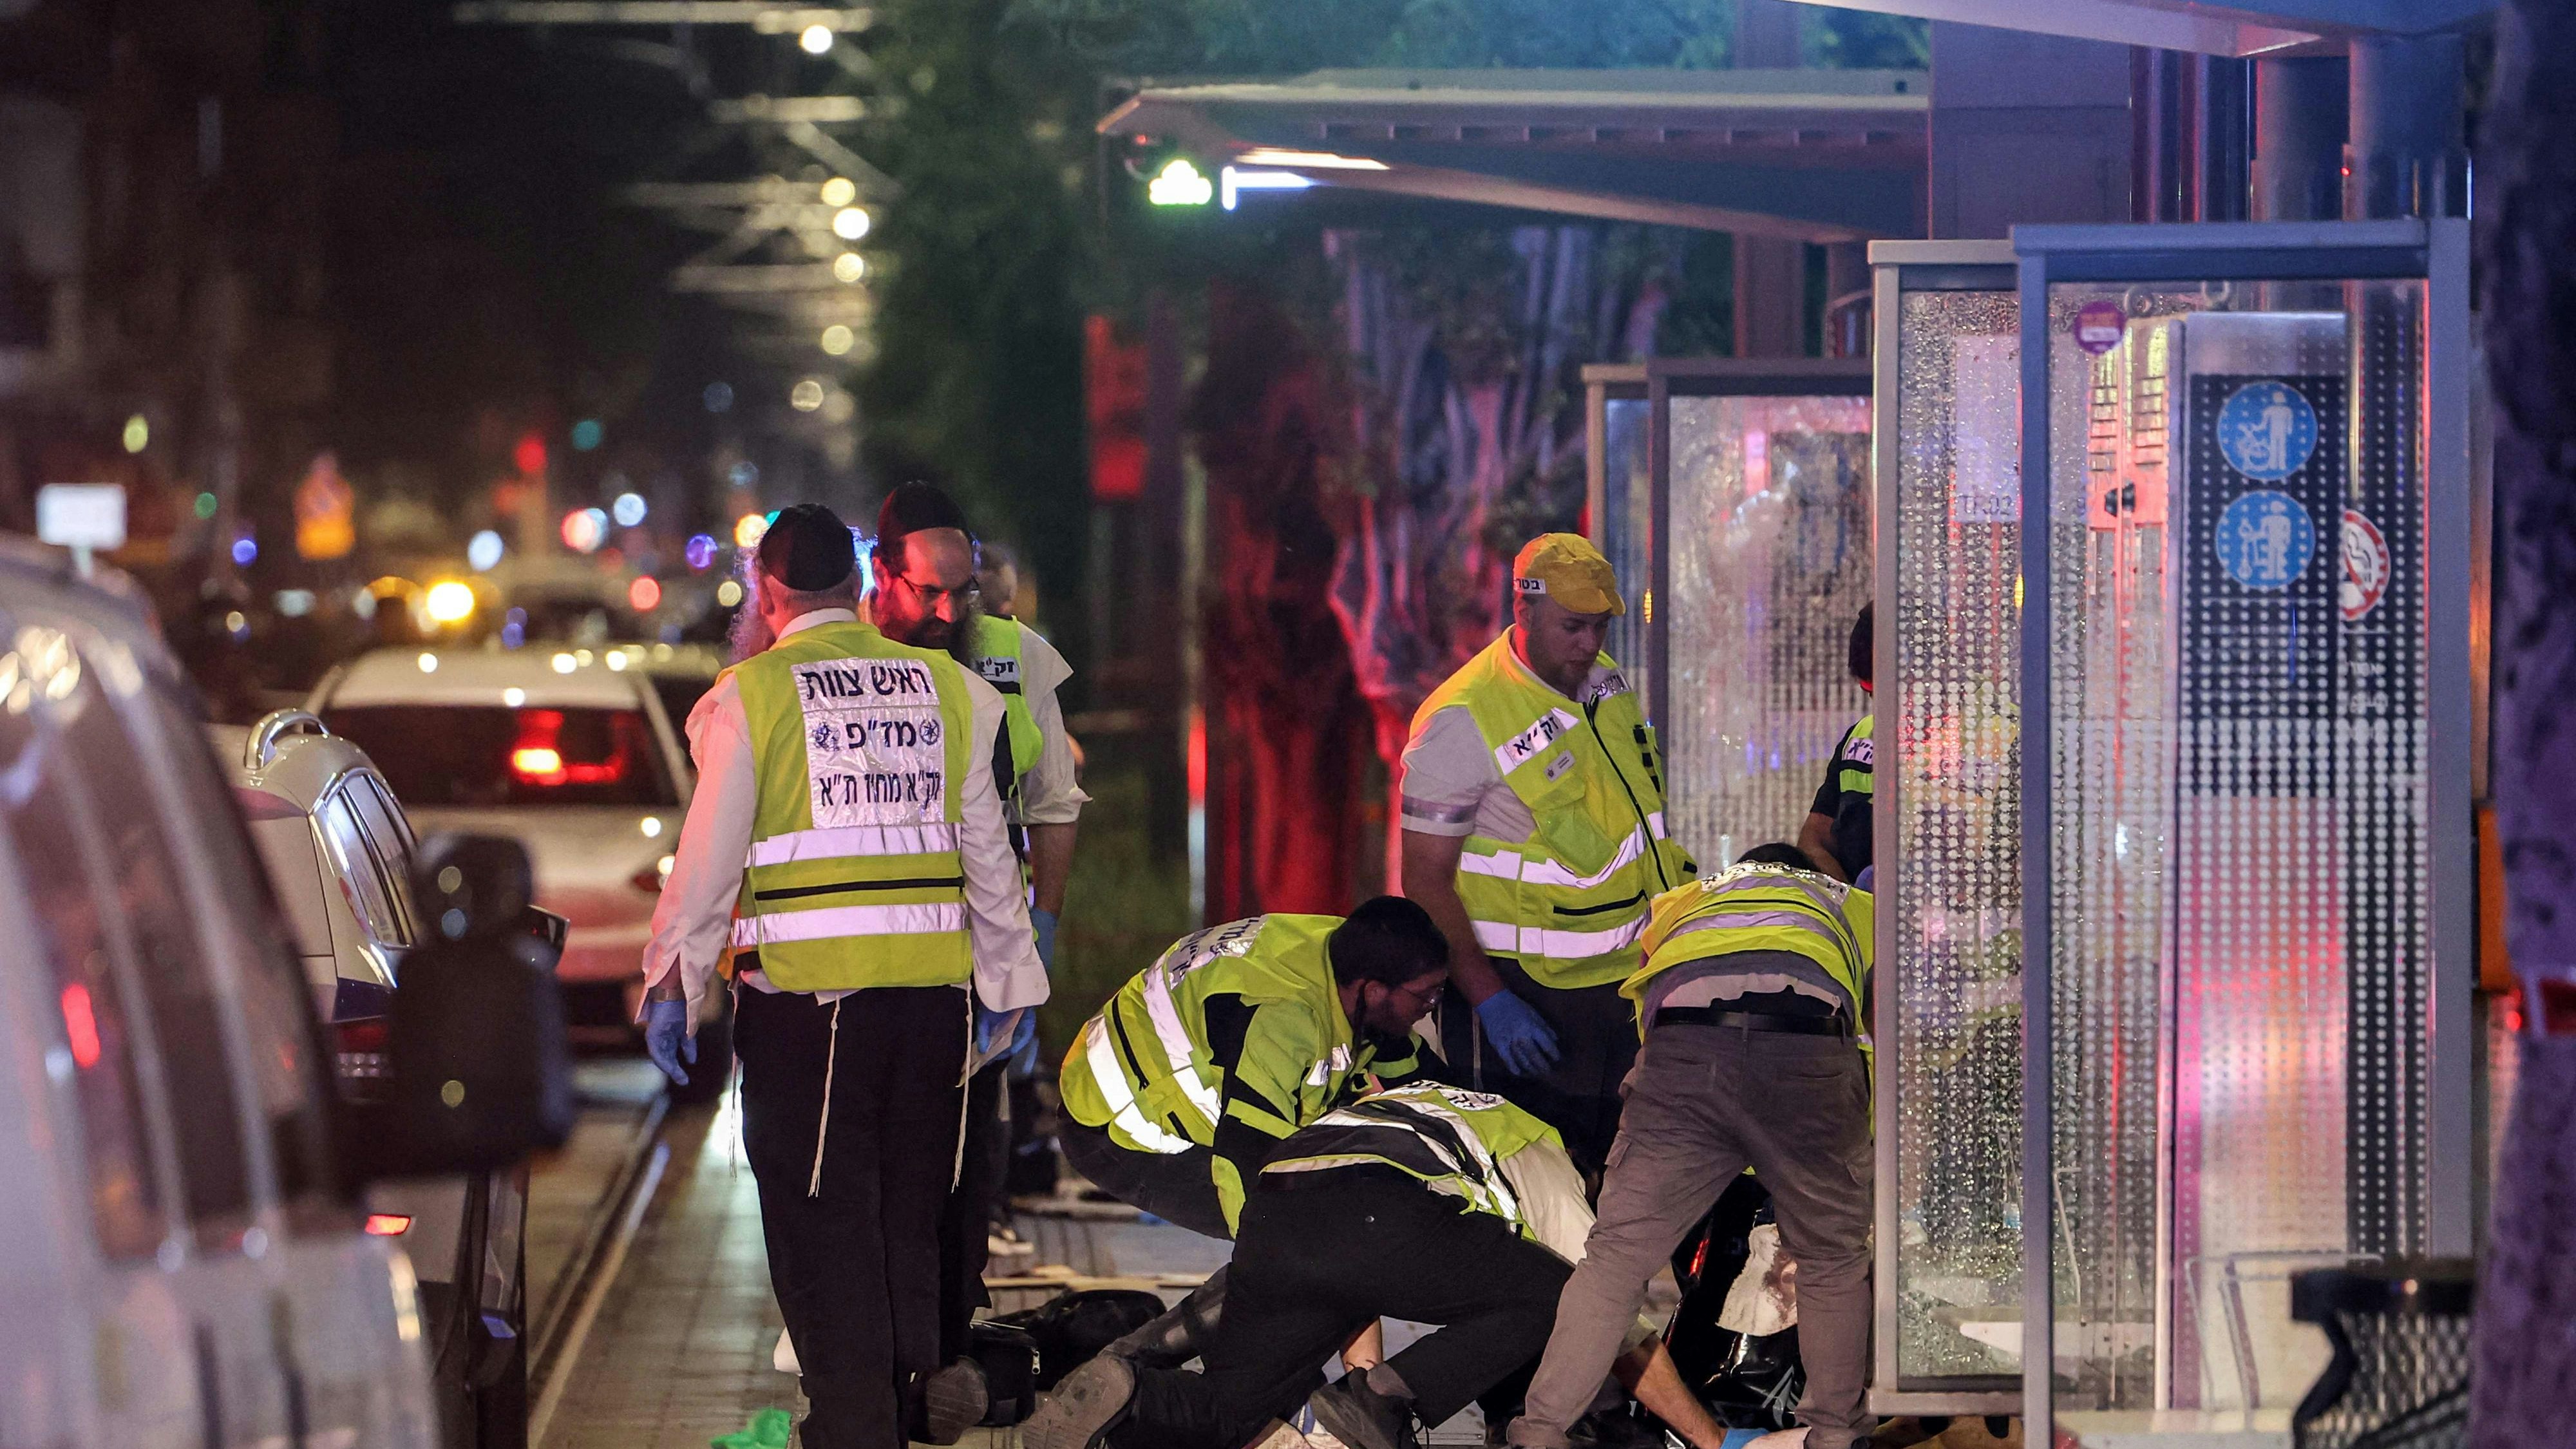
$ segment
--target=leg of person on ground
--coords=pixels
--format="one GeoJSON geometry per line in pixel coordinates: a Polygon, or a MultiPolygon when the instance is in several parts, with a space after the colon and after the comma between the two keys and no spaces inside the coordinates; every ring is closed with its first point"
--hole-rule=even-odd
{"type": "Polygon", "coordinates": [[[1567,1284],[1523,1413],[1509,1428],[1510,1443],[1532,1449],[1561,1449],[1573,1424],[1587,1411],[1629,1331],[1649,1280],[1727,1182],[1747,1164],[1743,1149],[1721,1127],[1707,1095],[1719,1035],[1737,1035],[1696,1029],[1665,1029],[1650,1035],[1631,1081],[1628,1099],[1583,1260],[1567,1284]]]}

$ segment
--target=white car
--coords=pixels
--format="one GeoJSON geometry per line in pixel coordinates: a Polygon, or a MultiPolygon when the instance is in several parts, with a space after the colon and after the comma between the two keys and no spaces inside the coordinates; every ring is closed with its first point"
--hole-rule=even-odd
{"type": "MultiPolygon", "coordinates": [[[[703,654],[677,645],[533,646],[517,649],[378,649],[332,671],[317,685],[308,707],[331,731],[365,749],[421,830],[506,834],[524,841],[535,866],[539,905],[570,922],[558,976],[567,992],[567,1016],[577,1037],[628,1043],[642,991],[642,951],[695,778],[678,726],[664,708],[656,679],[699,668],[703,654]]],[[[694,1083],[720,1081],[730,1061],[720,1053],[716,1071],[692,1074],[694,1083]]],[[[701,1036],[701,1058],[721,1040],[701,1036]]]]}
{"type": "MultiPolygon", "coordinates": [[[[401,958],[420,936],[421,924],[410,886],[415,840],[403,810],[366,753],[301,710],[279,710],[248,726],[209,725],[206,730],[245,816],[320,1016],[335,1046],[337,1085],[353,1103],[378,1100],[386,1077],[385,1047],[401,958]]],[[[526,1442],[525,1175],[521,1170],[374,1184],[367,1190],[368,1231],[397,1240],[419,1278],[437,1398],[447,1444],[481,1449],[517,1449],[526,1442]]],[[[560,940],[560,921],[536,923],[560,940]]]]}
{"type": "MultiPolygon", "coordinates": [[[[383,1132],[362,1143],[334,1109],[329,1054],[243,822],[200,737],[189,690],[141,606],[75,578],[60,552],[0,540],[0,941],[0,1147],[0,1442],[35,1445],[329,1445],[427,1449],[436,1441],[417,1293],[404,1255],[363,1229],[363,1207],[343,1189],[333,1161],[372,1144],[379,1169],[399,1169],[409,1141],[383,1132]]],[[[423,1010],[463,1011],[463,991],[436,983],[414,999],[423,1010]]],[[[483,1135],[474,1150],[501,1161],[534,1139],[483,1135]]],[[[509,1091],[496,1075],[464,1087],[477,1095],[509,1091]]]]}

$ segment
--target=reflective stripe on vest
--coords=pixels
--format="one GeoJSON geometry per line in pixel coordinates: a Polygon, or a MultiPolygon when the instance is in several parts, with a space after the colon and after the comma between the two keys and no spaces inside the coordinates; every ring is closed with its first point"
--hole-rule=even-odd
{"type": "Polygon", "coordinates": [[[1352,1038],[1327,958],[1327,942],[1340,917],[1272,914],[1211,927],[1185,937],[1121,987],[1088,1023],[1064,1061],[1059,1084],[1066,1113],[1081,1124],[1109,1129],[1120,1146],[1155,1152],[1180,1152],[1189,1144],[1212,1145],[1226,1106],[1229,1075],[1241,1067],[1241,1059],[1220,1056],[1207,1021],[1208,1003],[1218,997],[1234,997],[1255,1014],[1239,1051],[1250,1052],[1257,1033],[1262,1069],[1279,1077],[1262,1081],[1250,1105],[1279,1116],[1284,1134],[1337,1101],[1350,1074],[1367,1070],[1374,1053],[1352,1038]],[[1312,1039],[1291,1039],[1292,1028],[1313,1033],[1312,1039]]]}
{"type": "Polygon", "coordinates": [[[1284,1143],[1264,1168],[1265,1173],[1308,1172],[1371,1163],[1390,1165],[1432,1184],[1453,1189],[1476,1209],[1499,1216],[1517,1228],[1526,1228],[1526,1218],[1499,1160],[1534,1141],[1555,1139],[1550,1128],[1498,1096],[1429,1083],[1420,1083],[1376,1094],[1328,1113],[1284,1143]]]}
{"type": "Polygon", "coordinates": [[[1647,962],[1622,986],[1622,994],[1642,1003],[1652,977],[1681,965],[1738,952],[1778,950],[1811,962],[1842,996],[1855,1025],[1865,1030],[1860,1014],[1872,955],[1866,928],[1856,928],[1844,911],[1870,908],[1871,896],[1811,871],[1753,863],[1733,867],[1661,896],[1655,903],[1647,962]]]}
{"type": "Polygon", "coordinates": [[[1874,714],[1862,716],[1851,729],[1835,760],[1836,789],[1848,794],[1870,795],[1874,793],[1874,714]]]}
{"type": "Polygon", "coordinates": [[[868,624],[844,621],[801,630],[734,668],[754,755],[758,797],[732,938],[737,948],[759,950],[759,968],[782,990],[809,991],[961,984],[971,976],[956,784],[964,778],[974,722],[962,671],[946,656],[893,643],[868,624]]]}
{"type": "Polygon", "coordinates": [[[1189,1102],[1213,1126],[1222,1114],[1220,1095],[1200,1076],[1192,1059],[1195,1048],[1173,1000],[1168,956],[1148,969],[1143,979],[1142,994],[1148,1015],[1173,1075],[1189,1102]]]}
{"type": "Polygon", "coordinates": [[[1110,1109],[1113,1124],[1137,1143],[1141,1150],[1164,1155],[1177,1155],[1189,1151],[1195,1144],[1187,1138],[1174,1135],[1144,1116],[1128,1083],[1109,1038],[1109,1027],[1104,1018],[1095,1018],[1086,1025],[1084,1036],[1084,1056],[1094,1081],[1110,1109]]]}
{"type": "Polygon", "coordinates": [[[1044,743],[1027,701],[1023,686],[1023,626],[1014,620],[979,614],[974,652],[976,673],[1003,695],[1011,757],[1011,771],[1015,788],[1037,764],[1044,743]]]}
{"type": "Polygon", "coordinates": [[[1602,656],[1603,674],[1579,705],[1534,679],[1513,654],[1508,631],[1437,689],[1414,716],[1417,735],[1442,708],[1467,710],[1509,788],[1528,808],[1535,824],[1527,841],[1507,841],[1471,834],[1463,844],[1456,886],[1479,942],[1491,953],[1514,956],[1539,984],[1563,989],[1618,981],[1633,971],[1649,898],[1688,875],[1684,853],[1667,839],[1660,783],[1650,762],[1651,734],[1623,680],[1602,656]]]}

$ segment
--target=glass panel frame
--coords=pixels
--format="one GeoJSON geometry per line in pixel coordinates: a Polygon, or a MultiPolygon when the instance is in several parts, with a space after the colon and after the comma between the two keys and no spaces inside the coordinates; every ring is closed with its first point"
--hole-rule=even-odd
{"type": "Polygon", "coordinates": [[[1877,614],[1876,945],[1872,1031],[1878,1045],[1871,1410],[1887,1414],[2010,1414],[2021,1406],[2018,1356],[2001,1344],[2020,1317],[2020,833],[2015,582],[2018,571],[2018,291],[2009,242],[1873,243],[1877,580],[1877,614]],[[1974,436],[1962,436],[1961,408],[1973,411],[1974,436]]]}
{"type": "MultiPolygon", "coordinates": [[[[1586,368],[1590,535],[1621,570],[1621,586],[1632,610],[1613,631],[1612,655],[1634,678],[1668,760],[1668,814],[1675,834],[1703,868],[1715,865],[1720,838],[1694,839],[1683,826],[1701,783],[1681,777],[1679,760],[1694,747],[1675,726],[1672,643],[1676,618],[1689,618],[1701,604],[1676,592],[1675,541],[1681,538],[1673,521],[1676,400],[1686,416],[1700,399],[1823,400],[1827,411],[1857,406],[1847,485],[1851,517],[1869,537],[1849,571],[1849,598],[1833,606],[1825,662],[1793,661],[1817,677],[1775,680],[1793,693],[1849,692],[1851,709],[1829,709],[1833,725],[1800,757],[1795,747],[1784,751],[1779,771],[1794,771],[1800,782],[1778,820],[1750,819],[1722,832],[1739,850],[1765,839],[1794,839],[1817,780],[1842,733],[1866,708],[1844,662],[1851,615],[1870,596],[1876,543],[1870,497],[1866,410],[1872,376],[1866,358],[1662,359],[1643,364],[1586,368]],[[1614,410],[1630,407],[1642,396],[1645,405],[1643,498],[1636,496],[1634,468],[1610,476],[1624,450],[1615,447],[1614,410]]],[[[1705,592],[1712,561],[1696,555],[1680,573],[1681,587],[1705,592]]],[[[1845,430],[1834,427],[1809,436],[1836,437],[1845,430]]]]}
{"type": "MultiPolygon", "coordinates": [[[[2383,379],[2391,385],[2386,397],[2370,392],[2364,402],[2386,404],[2401,424],[2352,427],[2356,446],[2366,450],[2379,434],[2422,452],[2410,471],[2398,473],[2421,489],[2404,507],[2421,510],[2419,645],[2397,633],[2393,648],[2420,648],[2422,689],[2420,787],[2423,890],[2410,908],[2422,913],[2422,957],[2397,966],[2399,986],[2415,972],[2423,1018],[2413,1027],[2392,1019],[2387,1028],[2403,1052],[2420,1048],[2422,1067],[2405,1102],[2383,1104],[2405,1120],[2420,1146],[2397,1154],[2394,1174],[2348,1199],[2347,1210],[2375,1224],[2359,1237],[2388,1239],[2384,1250],[2466,1257],[2471,1245],[2474,1160],[2469,994],[2475,979],[2472,870],[2470,641],[2470,478],[2468,399],[2467,223],[2459,220],[2346,223],[2290,223],[2144,227],[2042,227],[2017,230],[2022,312],[2022,384],[2025,397],[2050,399],[2022,410],[2022,458],[2052,461],[2023,471],[2023,517],[2049,519],[2049,527],[2026,530],[2021,546],[2026,618],[2048,620],[2051,627],[2024,630],[2021,658],[2023,719],[2028,738],[2052,743],[2023,753],[2025,900],[2024,1044],[2022,1217],[2026,1260],[2022,1341],[2052,1344],[2056,1363],[2076,1372],[2054,1372],[2047,1358],[2024,1362],[2024,1404],[2034,1419],[2054,1419],[2056,1409],[2214,1407],[2205,1353],[2175,1353],[2177,1309],[2199,1310],[2182,1292],[2203,1266],[2182,1261],[2171,1211],[2176,1175],[2195,1159],[2165,1145],[2189,1136],[2190,1122],[2175,1123],[2177,1100],[2185,1118],[2199,1109],[2176,1095],[2196,1073],[2176,1071],[2176,959],[2167,945],[2157,945],[2151,985],[2163,1003],[2152,1007],[2158,1093],[2157,1203],[2151,1250],[2156,1274],[2152,1373],[2124,1379],[2123,1352],[2092,1342],[2078,1323],[2059,1324],[2059,1300],[2082,1265],[2057,1261],[2066,1242],[2081,1242],[2090,1223],[2062,1215],[2061,1140],[2069,1125],[2067,1092],[2089,1090],[2081,1078],[2061,1084],[2060,1069],[2089,1070],[2086,1059],[2068,1053],[2087,1044],[2083,1035],[2062,1041],[2084,982],[2057,980],[2067,959],[2058,938],[2059,916],[2073,906],[2097,921],[2105,904],[2066,898],[2094,847],[2104,826],[2059,797],[2070,784],[2061,755],[2093,725],[2070,694],[2090,667],[2079,632],[2063,626],[2090,602],[2090,591],[2070,592],[2063,585],[2086,579],[2084,560],[2107,540],[2164,533],[2137,520],[2095,522],[2088,479],[2100,454],[2116,469],[2129,470],[2134,429],[2100,440],[2093,404],[2105,402],[2104,418],[2123,419],[2136,406],[2117,395],[2136,391],[2139,376],[2117,377],[2076,354],[2076,284],[2093,299],[2152,295],[2144,313],[2228,312],[2232,289],[2252,289],[2233,301],[2257,311],[2298,313],[2341,308],[2349,317],[2349,336],[2375,347],[2374,315],[2398,316],[2367,298],[2398,295],[2377,284],[2412,281],[2422,289],[2395,364],[2375,353],[2346,376],[2365,391],[2383,379]],[[2404,1203],[2402,1225],[2376,1224],[2374,1202],[2404,1203]],[[2200,295],[2166,308],[2161,301],[2186,287],[2200,295]],[[2412,1047],[2403,1041],[2409,1029],[2420,1035],[2412,1047]]],[[[2255,798],[2274,813],[2299,804],[2291,787],[2244,767],[2252,756],[2229,741],[2291,726],[2179,718],[2184,694],[2209,687],[2197,680],[2214,670],[2244,675],[2246,664],[2209,645],[2226,644],[2243,653],[2262,631],[2250,613],[2239,627],[2217,627],[2186,636],[2174,670],[2162,671],[2158,689],[2179,691],[2152,712],[2169,717],[2175,750],[2183,749],[2186,734],[2234,751],[2223,766],[2229,797],[2176,787],[2163,809],[2180,828],[2179,808],[2191,804],[2204,811],[2231,797],[2255,798]]],[[[2244,591],[2285,587],[2303,577],[2301,567],[2280,566],[2284,557],[2303,566],[2314,554],[2293,526],[2289,544],[2246,523],[2239,557],[2226,552],[2226,518],[2204,516],[2221,501],[2215,493],[2194,503],[2177,477],[2177,524],[2186,530],[2174,579],[2158,586],[2179,603],[2158,634],[2190,624],[2192,609],[2242,608],[2228,588],[2198,577],[2222,567],[2244,591]]],[[[2226,398],[2204,390],[2186,365],[2172,375],[2196,391],[2171,401],[2185,448],[2225,454],[2212,420],[2240,393],[2253,391],[2235,372],[2262,373],[2265,367],[2214,369],[2210,386],[2234,386],[2226,398]]],[[[2098,325],[2119,329],[2096,339],[2125,356],[2132,318],[2143,314],[2122,299],[2117,315],[2104,308],[2098,325]]],[[[2370,913],[2350,909],[2346,890],[2325,911],[2337,919],[2371,927],[2370,913]]],[[[2227,1016],[2196,996],[2186,1021],[2229,1025],[2227,1016]]],[[[2262,460],[2228,454],[2226,463],[2252,480],[2271,476],[2262,460]]],[[[2180,941],[2209,928],[2179,917],[2156,925],[2180,941]]],[[[2345,1096],[2346,1120],[2361,1121],[2384,1105],[2345,1096]]],[[[2345,720],[2335,754],[2371,731],[2345,720]]],[[[2260,1402],[2296,1397],[2295,1387],[2264,1384],[2260,1402]]],[[[2262,1126],[2230,1122],[2226,1129],[2243,1146],[2262,1126]]],[[[2250,487],[2225,500],[2228,509],[2264,498],[2250,487]]],[[[2342,660],[2321,672],[2337,680],[2359,676],[2342,660]]],[[[2368,485],[2363,468],[2344,478],[2334,480],[2352,488],[2368,485]]],[[[2341,795],[2328,794],[2348,810],[2379,808],[2341,795]]],[[[2207,458],[2194,456],[2192,464],[2212,477],[2225,478],[2207,458]]],[[[2293,657],[2306,658],[2295,633],[2283,636],[2293,657]]],[[[2237,1363],[2242,1366],[2251,1333],[2238,1332],[2237,1363]]],[[[2348,1048],[2336,1041],[2325,1049],[2339,1061],[2348,1048]]],[[[2331,595],[2321,602],[2330,619],[2337,602],[2331,595]]],[[[2289,386],[2305,391],[2293,372],[2289,386]]]]}

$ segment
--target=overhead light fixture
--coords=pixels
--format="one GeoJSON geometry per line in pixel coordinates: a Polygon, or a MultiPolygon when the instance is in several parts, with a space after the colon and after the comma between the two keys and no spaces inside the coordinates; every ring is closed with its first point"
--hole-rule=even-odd
{"type": "Polygon", "coordinates": [[[1202,206],[1214,198],[1214,185],[1187,157],[1174,157],[1148,182],[1149,203],[1160,206],[1202,206]]]}
{"type": "Polygon", "coordinates": [[[1385,163],[1370,158],[1344,156],[1333,153],[1262,147],[1257,147],[1237,155],[1235,160],[1247,167],[1289,167],[1368,171],[1385,171],[1389,169],[1385,163]]]}
{"type": "Polygon", "coordinates": [[[1302,190],[1317,184],[1313,179],[1294,172],[1270,170],[1243,170],[1227,165],[1220,172],[1221,205],[1225,211],[1235,210],[1239,192],[1247,191],[1288,190],[1302,190]]]}

